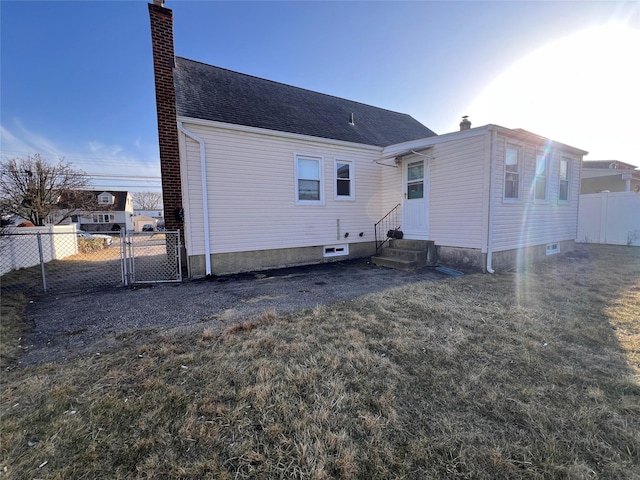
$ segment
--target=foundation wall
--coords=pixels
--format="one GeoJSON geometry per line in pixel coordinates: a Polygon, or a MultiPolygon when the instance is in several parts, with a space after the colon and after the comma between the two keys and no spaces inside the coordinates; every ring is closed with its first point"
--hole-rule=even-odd
{"type": "Polygon", "coordinates": [[[437,246],[437,264],[467,270],[483,272],[486,264],[486,254],[484,254],[478,249],[455,247],[441,246],[437,246]]]}
{"type": "MultiPolygon", "coordinates": [[[[559,254],[563,254],[574,250],[575,246],[575,240],[557,241],[559,251],[557,254],[547,255],[547,244],[502,251],[493,253],[492,258],[492,267],[495,272],[507,272],[525,268],[535,263],[559,254]]],[[[486,272],[486,254],[477,249],[461,248],[441,246],[437,246],[438,257],[438,264],[470,271],[486,272]]]]}
{"type": "MultiPolygon", "coordinates": [[[[296,266],[342,261],[349,259],[369,257],[375,254],[375,242],[348,244],[349,254],[329,257],[324,257],[324,246],[303,247],[297,248],[262,250],[243,252],[220,253],[211,255],[212,274],[218,275],[296,266]]],[[[188,258],[190,278],[200,278],[206,276],[205,255],[193,255],[188,258]]]]}
{"type": "Polygon", "coordinates": [[[492,264],[494,270],[500,272],[519,270],[527,267],[537,262],[573,251],[575,247],[575,240],[556,241],[560,251],[556,254],[547,255],[547,245],[540,245],[493,253],[492,264]]]}

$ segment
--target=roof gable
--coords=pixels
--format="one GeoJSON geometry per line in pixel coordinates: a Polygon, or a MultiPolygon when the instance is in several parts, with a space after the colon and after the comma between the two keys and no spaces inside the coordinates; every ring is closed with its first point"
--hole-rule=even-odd
{"type": "Polygon", "coordinates": [[[98,205],[100,210],[119,211],[126,211],[128,192],[126,191],[110,191],[92,191],[98,200],[98,205]],[[100,203],[99,197],[104,194],[110,194],[113,198],[113,203],[105,205],[100,203]]]}
{"type": "Polygon", "coordinates": [[[176,56],[174,75],[176,94],[177,114],[181,116],[273,130],[370,145],[383,146],[434,136],[435,133],[408,115],[383,109],[352,101],[239,73],[176,56]]]}

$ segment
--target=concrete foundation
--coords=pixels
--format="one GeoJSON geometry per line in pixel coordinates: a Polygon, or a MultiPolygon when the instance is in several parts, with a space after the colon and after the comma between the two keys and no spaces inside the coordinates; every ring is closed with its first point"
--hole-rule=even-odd
{"type": "Polygon", "coordinates": [[[494,252],[492,260],[493,269],[498,272],[513,271],[524,269],[537,262],[555,257],[574,250],[575,244],[574,240],[553,242],[558,244],[559,249],[559,253],[551,255],[547,255],[547,251],[546,244],[522,248],[521,249],[498,252],[494,252]]]}
{"type": "MultiPolygon", "coordinates": [[[[219,275],[304,265],[343,261],[349,259],[369,257],[375,254],[375,242],[349,243],[349,254],[324,258],[324,246],[320,246],[254,251],[211,254],[211,260],[212,274],[219,275]]],[[[188,257],[189,278],[200,278],[206,275],[205,255],[194,255],[188,257]]]]}
{"type": "MultiPolygon", "coordinates": [[[[542,260],[551,258],[556,255],[547,255],[547,244],[503,251],[493,252],[492,259],[492,267],[495,272],[504,272],[513,271],[526,268],[532,264],[542,260]]],[[[477,249],[437,246],[438,264],[472,271],[486,272],[486,254],[477,249]]],[[[566,253],[574,250],[575,246],[575,240],[568,240],[564,241],[553,242],[558,244],[560,254],[566,253]]]]}
{"type": "Polygon", "coordinates": [[[484,254],[478,249],[463,248],[442,246],[436,246],[437,252],[437,263],[441,265],[473,271],[483,272],[486,264],[486,254],[484,254]]]}

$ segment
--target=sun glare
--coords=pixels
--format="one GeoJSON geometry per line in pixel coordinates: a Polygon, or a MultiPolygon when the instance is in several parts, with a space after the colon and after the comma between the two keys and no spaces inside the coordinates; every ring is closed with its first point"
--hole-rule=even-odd
{"type": "Polygon", "coordinates": [[[467,111],[476,126],[492,123],[511,128],[522,128],[591,152],[587,159],[615,159],[640,164],[640,142],[637,132],[637,119],[640,109],[640,31],[619,23],[610,24],[585,30],[552,42],[524,57],[500,75],[480,94],[467,111]]]}

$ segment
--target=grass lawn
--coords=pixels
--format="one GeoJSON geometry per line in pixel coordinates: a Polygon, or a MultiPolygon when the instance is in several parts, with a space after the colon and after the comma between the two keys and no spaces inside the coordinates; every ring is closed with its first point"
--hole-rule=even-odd
{"type": "MultiPolygon", "coordinates": [[[[131,478],[302,479],[347,478],[377,479],[398,478],[541,478],[640,479],[640,248],[582,245],[574,256],[553,259],[526,272],[498,275],[470,275],[433,283],[420,283],[351,301],[281,316],[273,311],[224,331],[204,330],[196,334],[168,337],[130,334],[124,348],[89,358],[27,368],[6,369],[1,377],[0,478],[107,479],[131,478]]],[[[3,322],[17,322],[14,328],[2,332],[4,340],[22,330],[20,316],[7,313],[21,309],[20,298],[3,310],[3,322]]]]}

